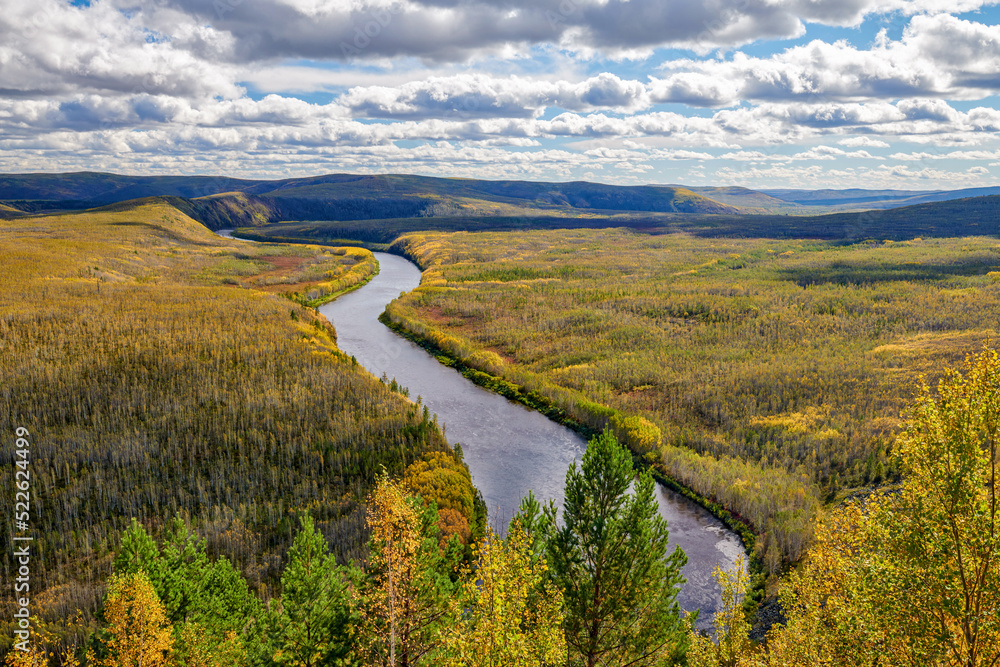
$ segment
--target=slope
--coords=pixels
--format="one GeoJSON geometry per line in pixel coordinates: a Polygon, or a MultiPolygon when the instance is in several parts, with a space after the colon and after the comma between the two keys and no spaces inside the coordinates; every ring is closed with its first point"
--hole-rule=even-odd
{"type": "Polygon", "coordinates": [[[855,210],[864,209],[880,209],[974,197],[1000,194],[1000,187],[983,187],[944,191],[869,190],[865,189],[823,190],[765,189],[761,192],[787,202],[810,208],[820,207],[841,209],[850,208],[855,210]]]}
{"type": "Polygon", "coordinates": [[[307,178],[263,181],[197,176],[136,177],[85,172],[70,174],[17,174],[0,177],[0,201],[16,202],[21,209],[35,211],[77,209],[149,196],[176,196],[192,199],[235,193],[251,199],[240,199],[230,194],[231,202],[212,201],[205,204],[221,215],[220,207],[233,213],[255,197],[263,197],[254,205],[269,211],[268,219],[356,219],[418,216],[444,209],[482,215],[514,213],[509,207],[538,209],[573,215],[579,210],[622,210],[697,213],[740,213],[737,208],[714,201],[685,188],[662,186],[615,186],[585,182],[559,183],[516,181],[486,181],[399,175],[367,175],[333,174],[307,178]]]}
{"type": "MultiPolygon", "coordinates": [[[[9,434],[21,426],[31,433],[31,489],[41,511],[32,511],[33,546],[45,557],[32,560],[32,614],[57,619],[67,610],[95,611],[119,534],[133,516],[155,530],[177,513],[190,519],[215,555],[227,555],[258,588],[266,592],[279,570],[298,513],[309,507],[340,560],[361,556],[364,539],[363,500],[380,465],[398,474],[420,451],[446,449],[442,433],[408,400],[379,382],[336,349],[334,329],[313,310],[265,291],[303,291],[317,279],[350,278],[359,269],[374,270],[374,258],[363,250],[253,244],[221,238],[159,197],[70,215],[20,218],[0,224],[0,310],[0,429],[9,434]]],[[[0,531],[0,550],[12,549],[13,522],[0,531]]],[[[0,486],[13,488],[13,465],[0,466],[0,486]]],[[[12,582],[14,562],[3,558],[0,578],[12,582]]],[[[0,495],[0,511],[12,516],[14,496],[0,495]]],[[[0,597],[0,606],[10,601],[9,588],[0,597]]]]}
{"type": "Polygon", "coordinates": [[[347,240],[373,244],[390,243],[401,235],[425,231],[513,231],[569,229],[629,228],[655,234],[681,232],[702,237],[731,238],[796,238],[854,242],[865,239],[904,240],[920,237],[951,237],[973,235],[1000,235],[1000,196],[993,195],[890,209],[820,215],[710,215],[667,213],[639,213],[613,214],[597,211],[585,216],[561,216],[533,214],[491,217],[467,215],[339,221],[286,222],[242,229],[240,235],[246,238],[287,242],[323,243],[342,243],[347,240]]]}
{"type": "Polygon", "coordinates": [[[743,187],[735,186],[722,187],[718,186],[695,186],[688,188],[697,193],[722,203],[737,207],[746,213],[766,213],[774,211],[786,211],[792,213],[800,206],[797,202],[780,198],[763,192],[743,187]]]}

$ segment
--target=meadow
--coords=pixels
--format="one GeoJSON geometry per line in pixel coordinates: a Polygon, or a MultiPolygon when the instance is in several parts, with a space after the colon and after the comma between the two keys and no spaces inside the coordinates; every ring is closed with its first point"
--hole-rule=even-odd
{"type": "MultiPolygon", "coordinates": [[[[137,517],[156,536],[178,515],[207,540],[208,553],[229,558],[265,600],[273,591],[301,512],[309,510],[340,563],[365,555],[364,499],[382,466],[395,476],[428,451],[450,452],[440,431],[421,408],[377,380],[335,348],[336,332],[314,309],[304,306],[364,282],[378,267],[366,250],[255,244],[221,238],[159,198],[77,214],[11,219],[0,224],[0,426],[12,445],[17,427],[30,431],[31,531],[35,537],[31,576],[32,611],[39,619],[62,622],[80,612],[80,633],[93,624],[121,532],[137,517]]],[[[14,448],[0,449],[0,488],[13,488],[14,448]]],[[[12,590],[3,592],[4,642],[11,638],[12,590]]],[[[0,551],[12,550],[13,523],[0,528],[0,551]]],[[[0,566],[2,580],[13,581],[15,562],[6,557],[0,566]]],[[[13,515],[13,493],[0,495],[0,513],[13,515]]]]}
{"type": "Polygon", "coordinates": [[[924,376],[930,382],[969,353],[995,344],[995,327],[1000,318],[1000,242],[990,237],[939,238],[845,243],[841,241],[709,238],[685,233],[652,235],[621,229],[411,234],[400,237],[392,249],[412,257],[425,271],[422,287],[390,304],[386,319],[470,367],[519,386],[590,429],[611,425],[636,454],[706,498],[737,513],[758,531],[757,550],[772,572],[801,557],[810,540],[814,519],[823,504],[900,480],[894,444],[901,414],[924,376]]]}

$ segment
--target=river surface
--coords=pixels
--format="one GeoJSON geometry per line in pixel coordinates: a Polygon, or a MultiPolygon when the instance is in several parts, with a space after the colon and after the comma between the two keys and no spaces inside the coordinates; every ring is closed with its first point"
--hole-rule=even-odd
{"type": "MultiPolygon", "coordinates": [[[[530,488],[541,501],[552,499],[561,507],[566,470],[585,450],[585,442],[578,434],[519,404],[477,386],[455,370],[443,365],[418,345],[393,333],[376,319],[390,301],[420,285],[421,272],[415,264],[397,255],[374,253],[380,264],[380,273],[366,285],[321,307],[319,311],[335,325],[338,348],[355,359],[377,377],[385,376],[408,388],[411,400],[419,399],[437,416],[450,443],[460,443],[475,484],[487,504],[492,524],[499,529],[505,526],[530,488]]],[[[700,610],[698,627],[708,629],[721,597],[711,573],[717,565],[729,570],[743,552],[742,542],[707,510],[663,487],[657,487],[660,512],[668,521],[671,544],[679,544],[690,560],[683,573],[687,580],[678,598],[684,611],[700,610]]]]}

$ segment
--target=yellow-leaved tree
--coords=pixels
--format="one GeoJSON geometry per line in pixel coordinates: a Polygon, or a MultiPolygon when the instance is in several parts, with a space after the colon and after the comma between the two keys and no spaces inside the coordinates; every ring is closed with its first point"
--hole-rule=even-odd
{"type": "Polygon", "coordinates": [[[750,580],[745,557],[741,556],[731,570],[725,571],[718,567],[712,572],[721,589],[721,606],[713,620],[716,642],[692,629],[687,657],[689,667],[739,667],[744,656],[750,653],[753,644],[749,638],[750,625],[746,619],[742,603],[750,580]]]}
{"type": "Polygon", "coordinates": [[[897,440],[904,479],[898,491],[869,497],[834,510],[817,526],[815,540],[801,566],[791,573],[780,594],[788,622],[773,629],[764,648],[743,650],[733,661],[708,659],[696,664],[753,667],[861,666],[906,665],[917,667],[995,667],[1000,664],[1000,520],[997,494],[998,442],[1000,435],[1000,359],[993,349],[968,357],[961,372],[950,371],[935,390],[924,384],[911,409],[905,427],[897,440]]]}
{"type": "Polygon", "coordinates": [[[433,451],[425,453],[422,458],[409,465],[404,471],[403,486],[414,494],[418,495],[426,502],[436,502],[439,517],[440,541],[445,542],[453,535],[457,535],[464,545],[470,541],[476,508],[476,492],[467,466],[453,453],[433,451]]]}
{"type": "Polygon", "coordinates": [[[368,500],[367,524],[371,533],[368,568],[369,578],[362,605],[363,629],[369,664],[391,667],[413,667],[426,663],[427,656],[441,644],[451,595],[454,587],[448,575],[453,571],[455,552],[440,547],[438,539],[438,516],[433,504],[425,506],[420,498],[408,495],[401,484],[392,480],[383,472],[368,500]]]}
{"type": "Polygon", "coordinates": [[[98,657],[89,654],[87,664],[109,667],[160,667],[167,664],[173,647],[172,629],[168,621],[162,604],[145,573],[141,571],[126,575],[113,577],[110,582],[104,605],[106,655],[98,657]]]}
{"type": "Polygon", "coordinates": [[[566,664],[566,641],[562,630],[563,608],[562,592],[546,577],[547,565],[544,559],[533,554],[531,540],[515,518],[505,541],[490,531],[478,547],[474,570],[466,573],[462,590],[456,602],[459,606],[456,623],[449,630],[441,657],[436,664],[448,667],[537,667],[566,664]]]}
{"type": "Polygon", "coordinates": [[[877,591],[873,575],[875,570],[890,559],[890,554],[880,553],[871,540],[874,516],[885,516],[884,498],[874,497],[863,503],[852,503],[833,512],[817,526],[813,544],[800,566],[791,572],[787,581],[783,583],[779,597],[787,618],[785,625],[776,627],[769,635],[765,650],[738,664],[748,666],[810,667],[817,665],[864,667],[884,664],[885,639],[883,630],[887,621],[880,613],[878,600],[884,596],[877,591]]]}
{"type": "Polygon", "coordinates": [[[987,667],[1000,664],[1000,522],[997,493],[998,443],[1000,436],[1000,359],[994,349],[966,359],[962,374],[953,370],[939,383],[936,396],[925,384],[911,411],[910,418],[899,440],[905,475],[900,494],[888,497],[881,512],[873,513],[871,543],[888,557],[876,559],[872,570],[872,611],[884,619],[884,651],[902,662],[987,667]]]}
{"type": "MultiPolygon", "coordinates": [[[[10,650],[3,663],[7,667],[48,667],[51,663],[63,667],[80,667],[80,661],[77,655],[77,643],[73,641],[66,641],[55,628],[53,624],[47,623],[39,617],[31,617],[32,640],[26,652],[15,647],[10,650]]],[[[77,615],[73,620],[78,624],[82,624],[82,613],[77,610],[77,615]]]]}
{"type": "Polygon", "coordinates": [[[1000,530],[997,499],[998,441],[1000,434],[1000,359],[993,349],[968,357],[961,372],[951,370],[933,391],[925,383],[913,405],[903,431],[897,439],[904,480],[898,492],[874,497],[838,510],[822,525],[802,571],[792,577],[784,599],[790,614],[787,626],[775,632],[767,645],[772,664],[895,665],[990,667],[1000,664],[1000,530]]]}

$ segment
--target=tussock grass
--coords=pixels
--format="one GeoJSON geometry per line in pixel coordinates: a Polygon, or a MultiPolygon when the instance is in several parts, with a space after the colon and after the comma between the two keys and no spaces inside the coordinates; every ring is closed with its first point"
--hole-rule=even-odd
{"type": "Polygon", "coordinates": [[[422,287],[390,305],[389,320],[430,340],[473,368],[484,351],[493,353],[482,369],[544,396],[574,418],[598,429],[613,422],[615,413],[645,418],[644,444],[630,443],[649,459],[651,440],[659,439],[655,459],[664,471],[704,496],[742,515],[764,535],[759,542],[771,567],[799,557],[810,536],[811,518],[823,501],[851,489],[891,482],[899,477],[893,447],[897,418],[912,396],[920,372],[932,379],[986,342],[1000,317],[1000,285],[989,275],[1000,267],[996,238],[978,237],[847,244],[810,240],[730,239],[678,234],[652,236],[621,229],[597,230],[574,229],[553,231],[407,234],[396,245],[426,268],[422,287]]]}

